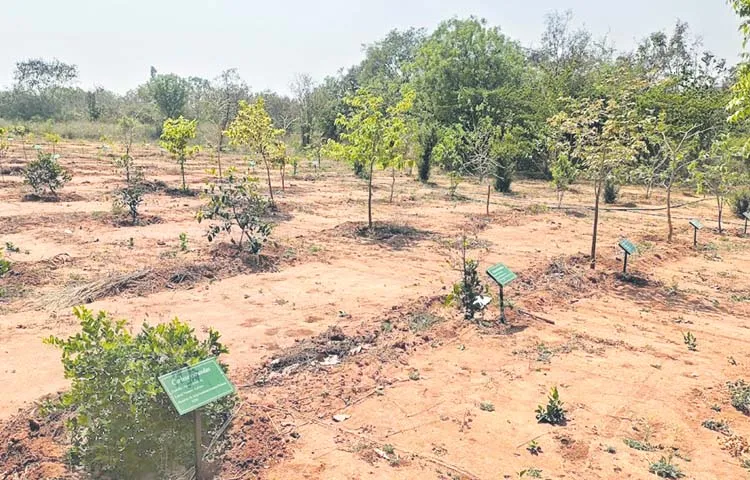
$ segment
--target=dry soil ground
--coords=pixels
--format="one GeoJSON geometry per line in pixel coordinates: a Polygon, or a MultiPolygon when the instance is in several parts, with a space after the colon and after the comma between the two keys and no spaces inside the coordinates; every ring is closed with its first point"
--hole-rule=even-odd
{"type": "MultiPolygon", "coordinates": [[[[304,163],[283,192],[274,176],[279,211],[265,267],[253,270],[234,258],[226,247],[206,242],[204,225],[194,221],[201,198],[173,196],[157,183],[143,204],[144,226],[127,226],[112,210],[111,192],[121,182],[104,150],[90,143],[61,145],[62,162],[75,175],[58,202],[21,201],[26,191],[19,176],[6,174],[25,164],[20,151],[13,151],[0,180],[0,248],[9,241],[21,251],[7,254],[14,271],[0,280],[0,444],[0,476],[7,478],[60,478],[77,476],[62,463],[65,437],[58,420],[41,417],[34,405],[40,397],[66,388],[58,351],[41,343],[43,336],[73,334],[77,328],[70,312],[77,292],[108,276],[140,272],[138,277],[88,304],[137,325],[179,317],[202,332],[210,326],[220,331],[231,353],[225,358],[243,403],[229,431],[232,446],[217,469],[221,478],[402,479],[516,478],[531,467],[548,479],[648,479],[650,463],[668,457],[692,480],[749,478],[740,462],[750,452],[748,419],[731,406],[726,382],[750,377],[748,314],[750,310],[750,240],[741,236],[736,218],[722,236],[712,230],[714,213],[710,199],[676,209],[676,241],[665,243],[666,223],[659,191],[648,201],[638,188],[624,188],[617,206],[601,215],[598,269],[590,271],[585,255],[590,243],[592,193],[585,184],[565,197],[566,209],[553,209],[555,194],[545,182],[518,181],[511,196],[493,195],[490,217],[484,216],[484,186],[465,182],[457,189],[464,199],[450,199],[444,177],[425,187],[406,175],[397,175],[394,203],[388,203],[390,179],[385,172],[377,173],[374,214],[387,227],[377,239],[357,236],[357,225],[366,218],[366,186],[342,167],[327,162],[319,172],[304,163]],[[470,323],[442,301],[460,275],[451,264],[461,232],[469,232],[470,256],[479,259],[482,272],[497,261],[506,264],[520,276],[505,292],[513,304],[509,327],[498,326],[496,305],[484,312],[485,325],[470,323]],[[568,424],[556,427],[537,423],[534,411],[556,385],[568,411],[568,424]],[[637,283],[617,278],[622,258],[616,245],[621,236],[630,238],[642,252],[629,263],[637,283]],[[707,226],[694,249],[688,218],[703,218],[707,226]],[[701,426],[708,419],[727,421],[732,434],[717,433],[701,426]],[[688,350],[682,335],[690,330],[697,339],[697,351],[688,350]],[[187,233],[189,252],[180,252],[178,236],[187,233]],[[542,448],[536,456],[526,449],[532,439],[542,448]],[[630,440],[639,441],[651,451],[633,449],[630,440]]],[[[174,188],[179,182],[177,166],[155,148],[143,146],[136,155],[148,178],[174,188]]],[[[188,181],[195,191],[209,178],[207,157],[188,164],[188,181]]],[[[702,199],[681,195],[680,203],[702,199]]]]}

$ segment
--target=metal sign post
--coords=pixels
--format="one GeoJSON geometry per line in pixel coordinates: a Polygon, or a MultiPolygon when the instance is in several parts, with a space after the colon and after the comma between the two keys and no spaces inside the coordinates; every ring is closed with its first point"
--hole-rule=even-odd
{"type": "Polygon", "coordinates": [[[689,222],[692,227],[693,225],[694,231],[694,247],[698,246],[697,245],[697,232],[703,228],[703,226],[699,220],[695,219],[694,219],[689,222]]]}
{"type": "Polygon", "coordinates": [[[517,278],[516,274],[514,273],[503,264],[496,264],[488,269],[486,272],[499,286],[499,300],[501,315],[500,319],[501,323],[506,323],[506,318],[504,312],[504,286],[508,284],[517,278]]]}
{"type": "Polygon", "coordinates": [[[620,248],[624,251],[623,274],[627,274],[627,264],[629,255],[633,255],[633,254],[637,253],[637,249],[633,243],[627,239],[623,239],[618,244],[620,248]]]}
{"type": "Polygon", "coordinates": [[[202,458],[203,457],[201,415],[200,408],[234,392],[234,388],[213,356],[190,367],[186,367],[160,376],[158,379],[178,413],[182,415],[193,411],[195,426],[194,430],[195,462],[196,480],[205,480],[202,458]]]}
{"type": "Polygon", "coordinates": [[[744,221],[744,228],[743,235],[747,235],[748,219],[750,219],[750,211],[747,211],[743,213],[744,221]]]}

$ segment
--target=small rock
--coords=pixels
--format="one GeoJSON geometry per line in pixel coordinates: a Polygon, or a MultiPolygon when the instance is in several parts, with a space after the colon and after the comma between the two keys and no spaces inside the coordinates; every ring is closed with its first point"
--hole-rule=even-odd
{"type": "Polygon", "coordinates": [[[350,418],[351,416],[352,415],[344,414],[337,414],[332,417],[335,422],[342,422],[350,418]]]}

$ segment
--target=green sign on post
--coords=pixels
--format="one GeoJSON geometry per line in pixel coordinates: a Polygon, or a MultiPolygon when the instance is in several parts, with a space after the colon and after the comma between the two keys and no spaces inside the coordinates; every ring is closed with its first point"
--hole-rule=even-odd
{"type": "Polygon", "coordinates": [[[234,388],[214,358],[209,358],[190,367],[186,367],[163,375],[158,378],[178,413],[183,415],[235,392],[234,388]]]}
{"type": "Polygon", "coordinates": [[[694,246],[697,246],[697,232],[703,228],[703,226],[699,220],[695,219],[689,221],[689,223],[694,229],[694,246]]]}
{"type": "Polygon", "coordinates": [[[744,221],[744,233],[742,233],[746,235],[747,233],[748,220],[750,220],[750,212],[747,211],[743,213],[744,221]]]}
{"type": "Polygon", "coordinates": [[[517,278],[516,274],[509,270],[505,265],[501,264],[497,264],[487,269],[487,274],[501,286],[505,286],[517,278]]]}
{"type": "Polygon", "coordinates": [[[504,286],[508,284],[517,278],[516,274],[502,264],[496,264],[488,269],[486,272],[499,286],[499,299],[501,314],[500,319],[501,323],[506,323],[506,318],[504,312],[504,286]]]}
{"type": "Polygon", "coordinates": [[[204,471],[202,462],[203,454],[200,408],[234,392],[234,388],[215,359],[211,357],[189,367],[184,368],[159,376],[158,379],[178,413],[182,415],[190,412],[194,413],[195,430],[194,435],[195,459],[195,480],[203,480],[207,478],[204,471]]]}
{"type": "Polygon", "coordinates": [[[624,239],[619,242],[620,249],[621,247],[628,255],[632,255],[636,253],[637,253],[637,249],[635,245],[630,241],[628,239],[624,239]]]}
{"type": "Polygon", "coordinates": [[[627,274],[627,263],[629,255],[633,255],[633,254],[637,253],[637,248],[632,242],[627,239],[622,239],[618,244],[625,254],[624,258],[623,267],[623,274],[627,274]]]}

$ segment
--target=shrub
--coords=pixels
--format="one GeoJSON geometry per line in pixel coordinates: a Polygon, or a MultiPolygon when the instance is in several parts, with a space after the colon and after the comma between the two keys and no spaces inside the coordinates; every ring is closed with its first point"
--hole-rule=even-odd
{"type": "Polygon", "coordinates": [[[747,212],[750,208],[750,189],[744,188],[736,191],[731,194],[729,198],[729,202],[731,206],[733,213],[738,217],[743,219],[743,213],[747,212]]]}
{"type": "Polygon", "coordinates": [[[31,161],[24,170],[24,182],[32,187],[35,194],[42,195],[48,190],[53,196],[57,195],[56,191],[63,187],[65,183],[69,182],[72,178],[69,172],[62,167],[57,160],[60,156],[39,151],[37,160],[31,161]]]}
{"type": "Polygon", "coordinates": [[[604,193],[604,200],[606,204],[614,204],[617,200],[619,193],[619,187],[612,178],[607,178],[605,182],[604,193]]]}
{"type": "Polygon", "coordinates": [[[681,478],[685,476],[677,466],[671,463],[671,457],[669,458],[662,456],[659,461],[651,464],[648,471],[662,478],[675,479],[681,478]]]}
{"type": "Polygon", "coordinates": [[[205,195],[208,199],[208,203],[198,213],[197,219],[200,223],[203,219],[220,221],[219,223],[211,225],[207,235],[209,241],[213,241],[220,232],[230,233],[235,226],[240,231],[239,240],[230,239],[232,243],[240,250],[246,249],[251,253],[258,255],[271,233],[272,225],[261,218],[268,212],[269,202],[257,192],[257,180],[246,176],[236,175],[235,168],[228,169],[222,182],[218,184],[210,184],[205,190],[205,195]],[[247,243],[242,245],[246,239],[247,243]]]}
{"type": "Polygon", "coordinates": [[[9,272],[10,272],[12,264],[9,260],[3,258],[3,254],[0,250],[0,277],[2,277],[9,272]]]}
{"type": "Polygon", "coordinates": [[[718,421],[709,419],[702,422],[702,426],[707,429],[721,433],[727,435],[731,435],[731,430],[728,424],[723,420],[718,421]]]}
{"type": "Polygon", "coordinates": [[[536,418],[539,423],[548,423],[552,425],[563,425],[566,421],[566,411],[563,407],[563,402],[560,401],[559,394],[557,387],[553,387],[548,398],[547,406],[539,405],[536,411],[536,418]]]}
{"type": "Polygon", "coordinates": [[[687,346],[690,351],[696,351],[697,349],[697,340],[695,336],[690,332],[686,332],[688,333],[683,333],[683,336],[684,342],[687,346]]]}
{"type": "Polygon", "coordinates": [[[114,202],[116,206],[128,209],[128,212],[134,225],[138,223],[138,208],[143,201],[143,197],[145,193],[145,189],[142,183],[132,183],[116,192],[117,197],[116,197],[114,202]]]}
{"type": "MultiPolygon", "coordinates": [[[[70,460],[88,469],[95,478],[141,478],[147,475],[165,478],[176,469],[190,466],[193,461],[193,422],[191,416],[179,416],[156,378],[161,375],[227,351],[219,341],[219,334],[211,329],[206,340],[200,341],[189,326],[176,320],[153,327],[145,324],[136,336],[125,330],[126,320],[114,321],[103,311],[95,315],[84,307],[77,307],[72,311],[81,323],[82,331],[66,339],[50,337],[44,341],[61,349],[65,377],[71,380],[71,389],[62,396],[58,408],[69,409],[74,415],[67,425],[71,435],[70,460]]],[[[203,407],[206,440],[214,437],[236,401],[233,395],[203,407]]]]}
{"type": "Polygon", "coordinates": [[[736,380],[738,381],[728,383],[728,387],[730,392],[732,406],[744,414],[750,414],[750,385],[742,380],[736,380]]]}

